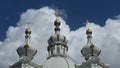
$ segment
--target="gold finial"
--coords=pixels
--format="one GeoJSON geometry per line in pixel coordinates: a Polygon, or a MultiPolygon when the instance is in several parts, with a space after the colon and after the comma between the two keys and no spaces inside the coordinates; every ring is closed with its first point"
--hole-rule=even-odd
{"type": "Polygon", "coordinates": [[[29,48],[29,44],[26,43],[24,47],[25,48],[29,48]]]}
{"type": "Polygon", "coordinates": [[[90,35],[92,34],[92,30],[91,29],[87,29],[86,32],[87,35],[91,34],[90,35]]]}
{"type": "Polygon", "coordinates": [[[28,28],[25,30],[25,34],[31,34],[31,30],[32,29],[28,28]]]}
{"type": "Polygon", "coordinates": [[[54,20],[54,25],[57,27],[61,26],[59,25],[61,24],[59,18],[58,20],[58,16],[62,13],[61,12],[60,10],[55,10],[55,14],[57,17],[55,21],[54,20]]]}
{"type": "Polygon", "coordinates": [[[57,19],[54,21],[54,25],[57,27],[59,27],[61,23],[59,19],[57,19]]]}
{"type": "Polygon", "coordinates": [[[27,29],[25,31],[26,34],[31,34],[31,29],[29,27],[31,23],[29,22],[25,23],[27,24],[27,29]]]}
{"type": "Polygon", "coordinates": [[[90,46],[91,49],[95,48],[95,46],[96,45],[92,44],[90,46]]]}
{"type": "Polygon", "coordinates": [[[86,33],[87,35],[92,34],[92,30],[90,29],[89,28],[91,23],[87,20],[85,24],[87,28],[88,27],[87,31],[86,29],[86,33]]]}

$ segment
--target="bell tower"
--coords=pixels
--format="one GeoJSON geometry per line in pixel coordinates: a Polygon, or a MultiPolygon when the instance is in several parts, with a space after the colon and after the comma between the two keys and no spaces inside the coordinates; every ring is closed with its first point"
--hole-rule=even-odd
{"type": "MultiPolygon", "coordinates": [[[[86,31],[87,39],[87,45],[82,48],[81,53],[85,59],[86,61],[81,64],[79,68],[109,68],[108,65],[105,64],[101,62],[99,56],[101,52],[101,50],[94,45],[92,41],[92,31],[89,27],[86,31]]],[[[88,24],[90,24],[88,20],[87,23],[88,24]]]]}
{"type": "Polygon", "coordinates": [[[32,62],[32,60],[36,54],[37,52],[38,51],[30,46],[30,40],[31,36],[30,36],[32,31],[31,30],[29,27],[27,29],[26,27],[25,34],[25,40],[24,45],[21,45],[17,50],[17,52],[19,56],[19,61],[14,64],[9,66],[9,68],[38,68],[39,67],[36,63],[32,62]]]}

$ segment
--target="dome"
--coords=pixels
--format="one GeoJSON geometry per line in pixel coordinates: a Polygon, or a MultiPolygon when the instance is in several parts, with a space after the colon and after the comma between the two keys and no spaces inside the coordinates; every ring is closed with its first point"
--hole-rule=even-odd
{"type": "Polygon", "coordinates": [[[55,34],[49,38],[48,43],[50,45],[54,45],[57,44],[55,45],[60,44],[67,45],[67,42],[66,37],[60,34],[58,35],[59,34],[55,34]]]}
{"type": "Polygon", "coordinates": [[[94,56],[99,56],[101,52],[101,50],[95,47],[92,49],[91,50],[90,46],[84,46],[81,51],[82,54],[85,58],[86,60],[90,59],[88,58],[93,55],[94,56]]]}
{"type": "Polygon", "coordinates": [[[44,63],[43,64],[43,68],[75,68],[75,63],[70,60],[69,59],[64,57],[58,57],[60,56],[56,57],[53,57],[49,59],[44,63]]]}
{"type": "Polygon", "coordinates": [[[55,34],[49,38],[48,43],[50,45],[55,45],[62,44],[66,46],[67,44],[67,42],[66,37],[60,34],[60,28],[59,27],[61,23],[60,23],[59,19],[57,19],[54,21],[55,29],[55,34]]]}
{"type": "Polygon", "coordinates": [[[35,56],[37,52],[37,50],[31,47],[30,46],[29,39],[31,38],[30,33],[31,35],[31,29],[29,28],[28,27],[25,31],[26,36],[25,37],[25,44],[21,46],[17,49],[17,52],[20,57],[27,56],[27,58],[32,59],[33,59],[34,55],[35,56]]]}
{"type": "Polygon", "coordinates": [[[62,56],[66,57],[67,55],[68,48],[67,44],[67,40],[65,36],[63,36],[60,32],[60,28],[59,27],[61,23],[60,23],[59,19],[56,19],[54,22],[55,27],[54,31],[55,29],[55,34],[51,36],[50,37],[48,40],[48,42],[49,46],[47,48],[49,56],[48,58],[50,58],[54,56],[61,56],[64,57],[62,56]]]}
{"type": "Polygon", "coordinates": [[[32,59],[36,54],[37,52],[37,50],[32,48],[33,47],[28,46],[30,47],[26,49],[24,46],[20,46],[17,50],[18,55],[21,57],[26,55],[26,52],[29,57],[30,58],[32,59]],[[28,51],[26,51],[26,50],[27,50],[28,51]]]}

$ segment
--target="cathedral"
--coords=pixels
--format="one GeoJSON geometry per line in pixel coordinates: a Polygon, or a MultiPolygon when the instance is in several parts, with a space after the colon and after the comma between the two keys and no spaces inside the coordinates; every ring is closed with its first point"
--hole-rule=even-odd
{"type": "MultiPolygon", "coordinates": [[[[16,50],[19,56],[19,61],[13,64],[14,65],[9,65],[9,68],[109,68],[109,65],[107,64],[103,64],[105,63],[101,62],[99,56],[101,52],[101,50],[94,45],[92,41],[92,31],[89,27],[86,31],[87,39],[87,45],[86,45],[81,49],[81,53],[84,57],[84,59],[85,61],[81,63],[83,64],[77,64],[69,58],[68,52],[68,48],[69,48],[67,44],[68,41],[67,40],[65,36],[63,35],[61,35],[59,25],[60,27],[61,23],[58,17],[57,17],[55,21],[54,22],[55,27],[54,31],[55,29],[55,34],[51,36],[50,37],[48,40],[48,44],[49,44],[47,48],[46,48],[48,52],[48,57],[45,59],[47,59],[43,64],[39,65],[33,62],[32,63],[32,59],[34,59],[35,54],[36,56],[37,50],[31,47],[30,44],[29,39],[30,41],[31,30],[28,26],[28,28],[26,28],[25,32],[26,36],[25,37],[25,41],[24,45],[21,46],[16,50]]],[[[89,23],[88,20],[87,23],[89,23]]]]}

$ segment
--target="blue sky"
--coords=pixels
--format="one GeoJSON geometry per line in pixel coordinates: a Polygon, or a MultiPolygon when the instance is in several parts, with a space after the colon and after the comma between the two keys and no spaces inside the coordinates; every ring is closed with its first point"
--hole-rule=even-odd
{"type": "Polygon", "coordinates": [[[19,20],[20,19],[20,15],[28,9],[38,9],[45,6],[48,6],[52,8],[57,9],[55,8],[62,10],[65,14],[66,15],[62,15],[65,20],[70,27],[72,31],[73,30],[74,30],[80,27],[80,26],[84,26],[83,22],[84,23],[87,19],[88,20],[95,23],[100,25],[103,26],[104,26],[105,22],[108,18],[113,18],[118,15],[120,15],[120,0],[98,0],[100,1],[96,0],[75,0],[77,1],[73,0],[0,0],[0,40],[4,40],[5,38],[6,32],[9,26],[16,26],[16,24],[19,20]]]}
{"type": "Polygon", "coordinates": [[[76,0],[78,1],[72,0],[24,0],[0,0],[0,50],[0,67],[4,68],[8,68],[9,64],[13,64],[18,61],[18,57],[16,50],[19,46],[24,45],[24,39],[25,33],[24,35],[25,26],[28,21],[32,22],[31,28],[32,32],[31,37],[31,46],[39,51],[36,56],[33,60],[36,63],[43,63],[46,59],[48,57],[46,49],[48,45],[47,41],[52,34],[53,36],[54,31],[54,27],[53,22],[56,18],[57,17],[53,14],[54,12],[53,8],[54,9],[59,9],[64,13],[61,15],[63,19],[59,18],[61,22],[62,22],[60,27],[61,29],[61,34],[67,37],[69,50],[68,52],[70,56],[74,61],[75,59],[75,63],[81,64],[84,60],[83,56],[81,55],[80,50],[86,45],[87,41],[86,35],[85,32],[88,27],[85,27],[85,24],[82,23],[85,23],[87,19],[91,22],[92,22],[90,27],[89,27],[93,32],[92,36],[93,36],[92,42],[96,45],[96,47],[100,48],[102,52],[101,53],[99,57],[100,57],[101,61],[110,65],[110,68],[119,68],[120,66],[120,62],[118,59],[120,56],[120,37],[119,39],[120,33],[120,0],[82,0],[76,0]]]}

